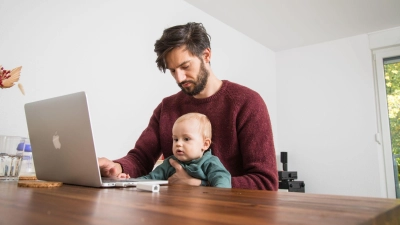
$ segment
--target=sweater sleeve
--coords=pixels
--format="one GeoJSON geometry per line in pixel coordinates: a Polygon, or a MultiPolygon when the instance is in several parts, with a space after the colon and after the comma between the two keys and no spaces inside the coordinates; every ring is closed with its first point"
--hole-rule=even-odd
{"type": "Polygon", "coordinates": [[[143,131],[141,135],[137,141],[134,148],[128,152],[126,156],[117,160],[113,161],[121,164],[124,173],[128,174],[132,177],[138,177],[143,176],[151,172],[154,166],[156,161],[161,155],[160,145],[159,138],[159,120],[161,109],[161,105],[160,103],[154,111],[147,128],[143,131]]]}
{"type": "Polygon", "coordinates": [[[218,158],[214,156],[203,164],[203,170],[205,171],[209,185],[213,187],[230,188],[232,187],[231,182],[231,175],[228,171],[223,165],[218,158]]]}
{"type": "Polygon", "coordinates": [[[278,188],[278,176],[272,130],[269,114],[266,106],[263,100],[259,94],[254,92],[246,94],[249,96],[242,96],[247,99],[240,107],[237,120],[237,134],[239,142],[239,147],[242,157],[242,163],[244,174],[242,175],[232,177],[232,188],[258,189],[277,190],[278,188]]]}
{"type": "Polygon", "coordinates": [[[137,177],[140,179],[144,179],[163,180],[167,180],[170,176],[176,172],[174,168],[170,165],[169,160],[170,157],[169,157],[163,161],[163,162],[147,175],[141,177],[137,177]]]}

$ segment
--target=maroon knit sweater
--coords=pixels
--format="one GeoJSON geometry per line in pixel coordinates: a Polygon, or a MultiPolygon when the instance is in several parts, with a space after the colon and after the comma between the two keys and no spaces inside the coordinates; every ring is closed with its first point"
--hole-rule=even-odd
{"type": "Polygon", "coordinates": [[[213,155],[217,156],[232,176],[232,188],[278,190],[278,176],[272,130],[269,116],[266,105],[260,95],[254,91],[246,87],[224,80],[221,89],[212,96],[204,99],[197,99],[186,94],[181,91],[163,100],[154,111],[148,126],[143,132],[137,141],[135,147],[124,157],[114,161],[121,164],[123,171],[133,177],[145,176],[152,170],[155,163],[162,153],[165,157],[172,156],[172,127],[176,119],[183,114],[191,112],[197,112],[207,115],[212,125],[212,143],[211,147],[213,155]]]}

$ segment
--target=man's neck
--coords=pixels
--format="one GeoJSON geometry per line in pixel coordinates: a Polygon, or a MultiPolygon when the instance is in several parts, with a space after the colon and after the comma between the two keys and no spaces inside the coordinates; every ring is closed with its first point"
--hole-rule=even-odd
{"type": "Polygon", "coordinates": [[[194,98],[201,99],[207,98],[213,95],[220,89],[222,85],[222,81],[217,78],[213,73],[211,70],[209,75],[207,83],[205,89],[197,95],[193,96],[194,98]]]}

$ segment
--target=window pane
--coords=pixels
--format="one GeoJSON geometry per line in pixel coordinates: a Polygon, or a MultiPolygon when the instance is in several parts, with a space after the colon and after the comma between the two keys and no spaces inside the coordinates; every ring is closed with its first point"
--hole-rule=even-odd
{"type": "Polygon", "coordinates": [[[396,191],[396,195],[399,196],[400,194],[399,186],[398,186],[400,178],[400,123],[400,61],[400,57],[392,57],[384,60],[384,72],[386,87],[386,92],[388,107],[389,118],[392,149],[395,164],[395,172],[397,172],[396,191]]]}

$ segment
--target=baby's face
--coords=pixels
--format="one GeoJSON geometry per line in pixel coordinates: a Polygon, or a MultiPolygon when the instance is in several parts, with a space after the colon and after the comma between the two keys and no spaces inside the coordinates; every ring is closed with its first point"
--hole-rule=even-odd
{"type": "Polygon", "coordinates": [[[177,123],[175,123],[172,130],[173,138],[173,145],[172,147],[174,156],[181,161],[188,161],[200,158],[202,157],[204,151],[207,150],[205,144],[204,139],[200,132],[199,125],[199,121],[194,119],[190,119],[177,123]]]}

